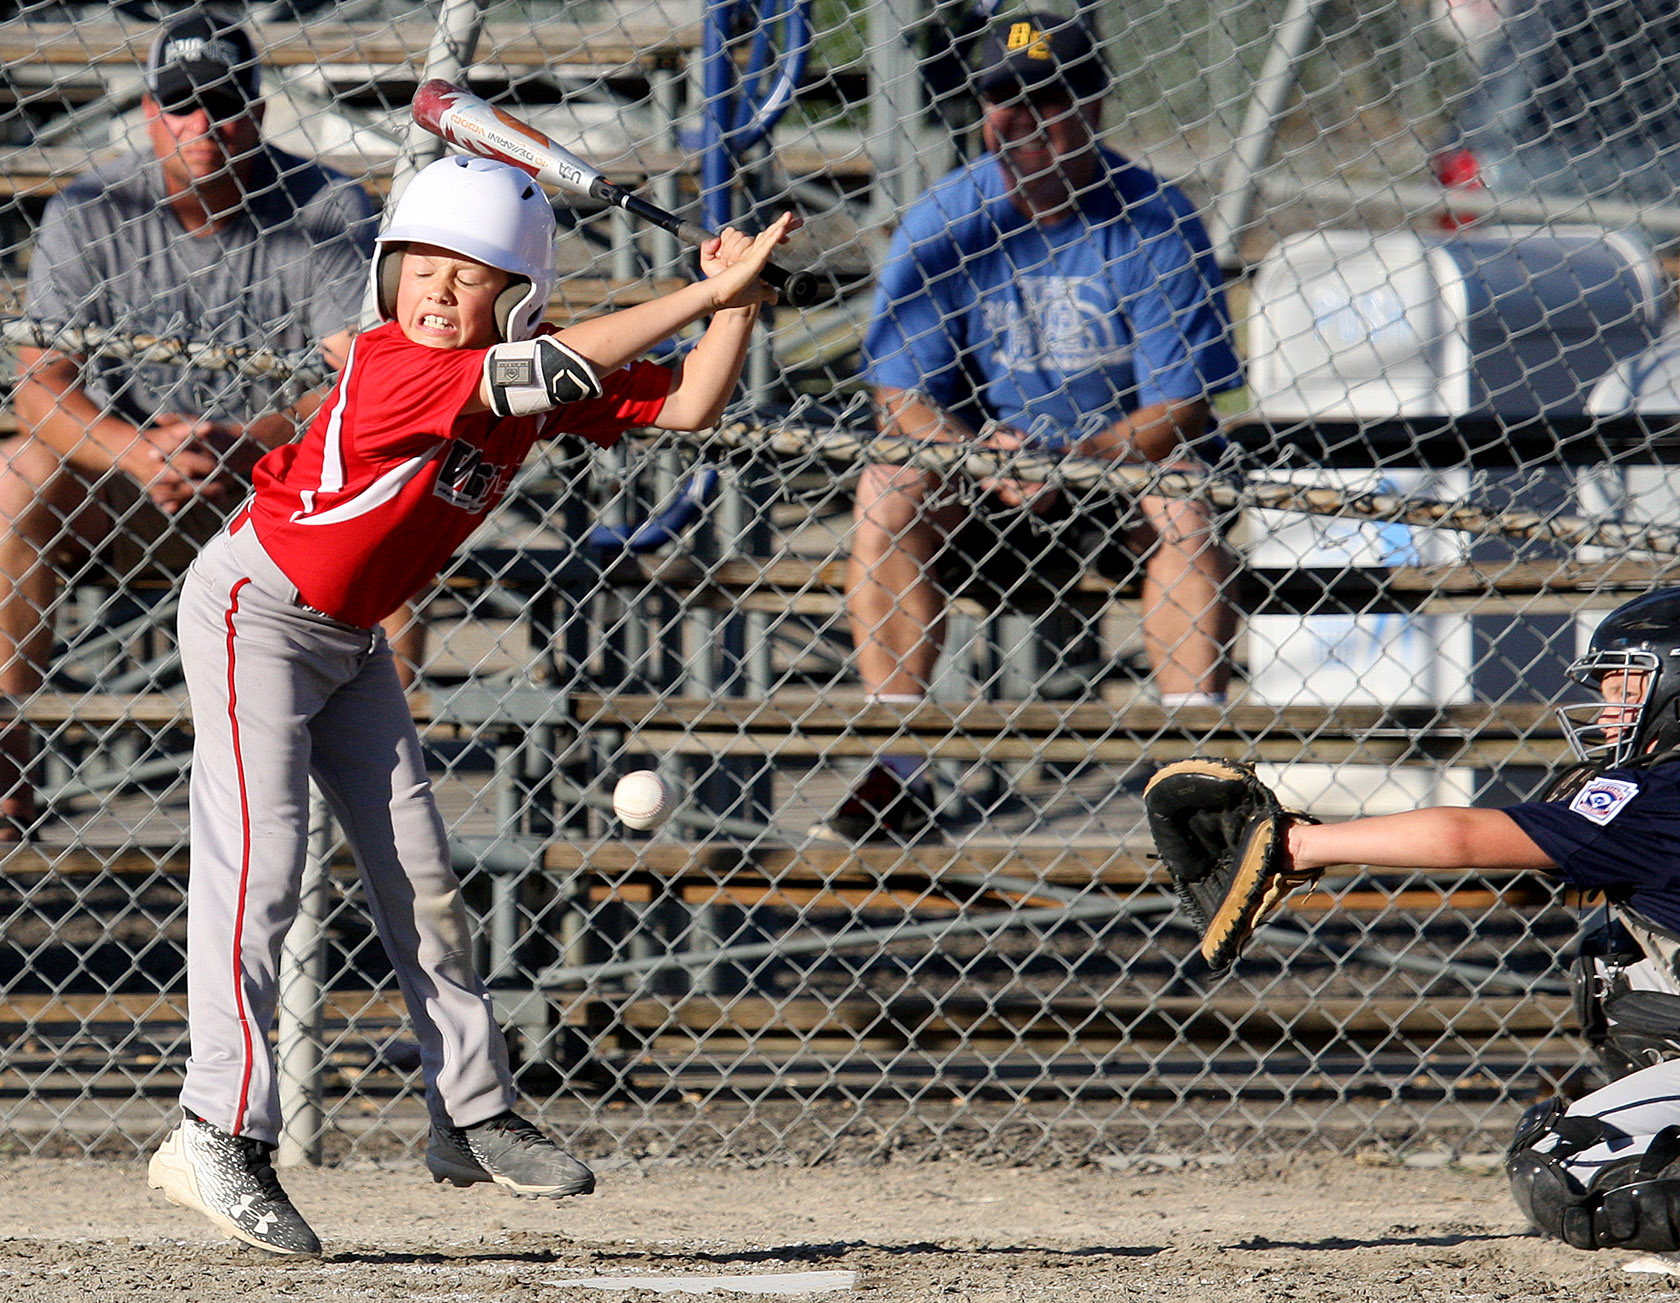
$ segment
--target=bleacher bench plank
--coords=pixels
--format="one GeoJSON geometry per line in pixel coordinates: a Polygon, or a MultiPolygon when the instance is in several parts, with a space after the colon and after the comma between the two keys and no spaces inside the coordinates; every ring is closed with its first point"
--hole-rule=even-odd
{"type": "MultiPolygon", "coordinates": [[[[85,694],[40,692],[21,705],[0,701],[0,721],[23,720],[56,738],[109,734],[124,729],[192,729],[190,703],[184,694],[171,692],[124,694],[85,694]]],[[[516,744],[532,727],[561,721],[562,711],[547,704],[561,700],[553,691],[526,689],[506,699],[492,689],[470,684],[460,689],[437,692],[414,690],[406,695],[411,715],[423,736],[442,739],[490,738],[516,744]],[[539,716],[534,705],[543,706],[539,716]]]]}
{"type": "MultiPolygon", "coordinates": [[[[701,32],[697,24],[635,23],[584,24],[546,21],[538,27],[495,22],[483,25],[475,54],[475,64],[545,68],[559,64],[586,64],[601,70],[632,70],[682,60],[700,46],[701,32]]],[[[436,32],[435,22],[409,20],[394,22],[266,22],[252,29],[265,64],[273,67],[360,64],[420,70],[436,32]]],[[[0,58],[9,64],[41,64],[77,67],[142,66],[154,34],[152,27],[109,20],[86,20],[73,23],[11,22],[0,26],[0,58]]]]}
{"type": "MultiPolygon", "coordinates": [[[[1509,764],[1551,765],[1568,753],[1551,706],[1474,703],[1418,707],[1237,705],[1166,710],[1154,705],[1111,706],[1103,703],[988,702],[930,703],[905,711],[877,704],[852,708],[793,693],[773,700],[667,697],[646,694],[564,694],[533,688],[503,697],[494,690],[410,693],[409,706],[418,725],[458,735],[463,729],[515,735],[527,727],[562,724],[581,730],[620,729],[649,750],[684,754],[751,755],[806,759],[874,756],[888,740],[907,752],[971,761],[1163,760],[1198,754],[1281,762],[1395,764],[1422,759],[1483,769],[1509,764]]],[[[170,693],[124,695],[43,693],[20,705],[0,702],[0,719],[22,719],[43,728],[106,730],[119,727],[191,728],[185,695],[170,693]]]]}
{"type": "MultiPolygon", "coordinates": [[[[1167,879],[1146,848],[1099,841],[1028,840],[912,846],[754,845],[612,840],[589,845],[571,840],[547,842],[539,856],[542,869],[554,878],[585,889],[593,900],[645,903],[674,896],[693,906],[725,901],[739,905],[836,905],[857,909],[931,910],[963,908],[982,898],[1013,906],[1052,906],[1066,899],[1065,891],[1094,888],[1133,894],[1167,888],[1167,879]]],[[[1420,869],[1409,871],[1349,869],[1328,874],[1314,890],[1295,893],[1287,908],[1304,913],[1455,909],[1542,908],[1556,901],[1558,888],[1543,876],[1521,871],[1420,869]]],[[[0,851],[0,879],[21,883],[55,876],[69,879],[183,877],[190,871],[185,847],[73,846],[19,845],[0,851]]],[[[349,875],[355,867],[347,848],[340,845],[332,867],[349,875]]]]}
{"type": "Polygon", "coordinates": [[[1568,561],[1516,561],[1380,568],[1340,568],[1251,569],[1243,573],[1239,605],[1250,613],[1340,614],[1350,612],[1484,613],[1571,614],[1581,611],[1589,599],[1603,598],[1606,608],[1680,577],[1680,559],[1670,557],[1592,562],[1568,561]]]}
{"type": "MultiPolygon", "coordinates": [[[[521,690],[504,694],[486,689],[409,693],[410,712],[420,724],[470,722],[478,710],[494,725],[497,703],[504,703],[507,728],[532,723],[529,707],[541,707],[544,723],[567,719],[580,729],[609,728],[631,731],[644,741],[670,741],[687,753],[734,739],[750,753],[809,756],[833,754],[834,744],[857,745],[857,754],[875,754],[886,738],[912,746],[997,744],[1016,758],[1078,758],[1078,747],[1116,750],[1194,740],[1215,747],[1284,744],[1301,760],[1305,747],[1350,746],[1370,763],[1424,754],[1465,763],[1479,743],[1509,752],[1527,745],[1549,752],[1563,740],[1552,706],[1477,703],[1386,707],[1377,705],[1184,707],[1171,711],[1146,703],[1119,708],[1098,702],[980,701],[925,703],[910,710],[879,704],[838,705],[810,691],[789,692],[770,700],[521,690]]],[[[22,719],[39,725],[190,727],[188,700],[181,692],[131,694],[40,693],[21,706],[0,702],[0,719],[22,719]]]]}
{"type": "Polygon", "coordinates": [[[1122,995],[1107,998],[1059,997],[1053,1001],[956,995],[940,997],[896,996],[884,1000],[848,999],[833,1003],[815,999],[770,1000],[746,997],[722,1001],[691,995],[675,1005],[650,999],[625,1002],[616,1011],[624,1026],[646,1032],[706,1034],[737,1032],[755,1038],[770,1030],[869,1032],[890,1041],[915,1043],[992,1035],[1015,1041],[1042,1025],[1052,1039],[1065,1039],[1070,1020],[1079,1026],[1081,1042],[1107,1034],[1127,1040],[1174,1040],[1200,1029],[1220,1043],[1241,1038],[1319,1044],[1362,1036],[1414,1038],[1433,1044],[1444,1034],[1485,1039],[1550,1034],[1569,1018],[1568,998],[1547,995],[1444,997],[1309,997],[1269,994],[1265,997],[1122,995]]]}
{"type": "MultiPolygon", "coordinates": [[[[0,998],[0,1028],[10,1035],[18,1034],[18,1024],[69,1024],[186,1022],[186,994],[180,993],[122,993],[41,995],[12,993],[0,998]]],[[[327,991],[325,1015],[330,1022],[401,1022],[407,1017],[401,994],[370,991],[327,991]]]]}
{"type": "MultiPolygon", "coordinates": [[[[0,150],[0,196],[43,202],[89,168],[119,156],[119,149],[88,150],[76,147],[24,145],[0,150]]],[[[691,182],[698,164],[695,154],[664,150],[640,150],[634,153],[585,158],[614,183],[633,189],[646,184],[650,179],[675,174],[691,182]]],[[[807,147],[787,146],[775,149],[776,163],[794,179],[867,176],[871,170],[867,162],[854,155],[834,155],[807,147]]],[[[396,157],[369,157],[362,154],[317,154],[316,161],[355,179],[381,197],[388,194],[393,183],[396,157]]]]}
{"type": "MultiPolygon", "coordinates": [[[[1531,614],[1565,614],[1580,611],[1586,599],[1603,597],[1607,606],[1680,578],[1680,558],[1628,559],[1603,562],[1545,561],[1356,568],[1248,567],[1238,573],[1236,605],[1247,614],[1327,614],[1409,612],[1430,614],[1523,612],[1531,614]]],[[[685,554],[627,559],[608,572],[619,587],[642,583],[680,590],[688,601],[710,608],[830,615],[843,608],[846,562],[844,558],[733,559],[704,564],[685,554]]],[[[1137,586],[1086,572],[1056,593],[1054,599],[1084,610],[1137,596],[1137,586]]],[[[1028,611],[1050,605],[1050,591],[1027,585],[1022,606],[1028,611]]],[[[972,599],[958,597],[957,608],[976,614],[991,609],[972,599]]]]}
{"type": "MultiPolygon", "coordinates": [[[[785,557],[765,560],[733,559],[707,563],[679,553],[667,556],[626,558],[608,571],[608,578],[619,587],[655,586],[681,592],[686,602],[706,609],[818,615],[833,614],[842,609],[847,562],[845,558],[812,559],[785,557]]],[[[1032,612],[1063,604],[1094,612],[1134,588],[1087,571],[1053,593],[1042,585],[1024,584],[1014,609],[1032,612]]],[[[994,609],[974,597],[958,594],[951,605],[965,614],[980,615],[994,609]]]]}
{"type": "Polygon", "coordinates": [[[1143,703],[1119,708],[1104,703],[996,702],[927,703],[907,710],[880,704],[838,705],[811,694],[783,694],[770,701],[578,693],[568,703],[579,729],[613,728],[635,736],[637,746],[658,752],[798,758],[871,757],[889,740],[896,750],[958,760],[1163,760],[1199,754],[1282,762],[1394,764],[1421,759],[1474,767],[1554,763],[1568,752],[1551,705],[1466,704],[1386,707],[1376,705],[1187,707],[1170,711],[1143,703]]]}

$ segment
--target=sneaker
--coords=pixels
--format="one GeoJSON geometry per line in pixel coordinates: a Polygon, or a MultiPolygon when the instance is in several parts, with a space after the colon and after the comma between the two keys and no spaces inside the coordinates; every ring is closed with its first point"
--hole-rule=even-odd
{"type": "Polygon", "coordinates": [[[902,843],[909,843],[931,832],[936,804],[932,784],[923,776],[907,782],[881,764],[871,768],[829,819],[811,827],[810,836],[827,840],[855,843],[895,840],[902,843]]]}
{"type": "Polygon", "coordinates": [[[313,1255],[321,1253],[321,1243],[281,1187],[271,1162],[272,1146],[247,1137],[231,1136],[189,1113],[150,1159],[147,1183],[177,1205],[200,1212],[225,1233],[258,1249],[281,1255],[313,1255]]]}
{"type": "Polygon", "coordinates": [[[465,1128],[433,1124],[425,1161],[436,1182],[447,1181],[460,1187],[493,1181],[517,1195],[556,1198],[592,1192],[596,1181],[590,1169],[564,1152],[536,1126],[511,1111],[465,1128]]]}

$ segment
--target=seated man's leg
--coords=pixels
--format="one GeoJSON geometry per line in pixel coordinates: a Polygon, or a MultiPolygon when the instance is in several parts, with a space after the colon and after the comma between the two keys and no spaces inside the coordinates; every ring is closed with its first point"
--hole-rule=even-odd
{"type": "Polygon", "coordinates": [[[1142,629],[1157,691],[1165,702],[1182,701],[1188,694],[1204,694],[1215,700],[1223,700],[1230,676],[1228,652],[1234,636],[1235,615],[1229,591],[1234,565],[1206,506],[1193,500],[1146,497],[1139,504],[1149,525],[1143,543],[1148,547],[1142,597],[1142,629]]]}
{"type": "Polygon", "coordinates": [[[846,602],[860,677],[867,692],[872,696],[919,697],[925,695],[943,644],[947,600],[933,575],[933,560],[943,538],[940,526],[924,507],[936,479],[909,467],[868,466],[860,479],[854,510],[854,538],[846,575],[846,602]]]}
{"type": "MultiPolygon", "coordinates": [[[[945,533],[962,515],[956,506],[929,507],[939,479],[909,467],[868,466],[861,477],[855,503],[853,545],[847,568],[846,603],[861,682],[870,700],[911,705],[925,697],[943,646],[947,600],[932,567],[945,533]]],[[[909,838],[926,829],[933,813],[933,795],[919,756],[887,754],[880,757],[832,817],[812,830],[814,834],[852,841],[884,837],[909,838]]]]}
{"type": "MultiPolygon", "coordinates": [[[[90,508],[89,486],[63,466],[56,452],[22,435],[0,444],[0,689],[13,704],[25,704],[42,685],[53,642],[52,611],[60,588],[52,554],[64,545],[98,531],[99,510],[90,508]]],[[[17,841],[36,819],[36,797],[32,776],[32,748],[27,725],[16,724],[0,729],[0,841],[17,841]]]]}

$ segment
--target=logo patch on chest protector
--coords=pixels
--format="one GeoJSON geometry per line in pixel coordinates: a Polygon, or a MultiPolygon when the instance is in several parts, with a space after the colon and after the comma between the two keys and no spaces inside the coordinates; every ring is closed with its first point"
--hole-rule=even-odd
{"type": "Polygon", "coordinates": [[[515,358],[511,359],[493,359],[491,383],[506,386],[529,386],[535,384],[535,374],[533,361],[529,358],[515,358]]]}
{"type": "Polygon", "coordinates": [[[1591,781],[1576,794],[1569,804],[1569,810],[1601,826],[1607,825],[1639,791],[1638,784],[1623,780],[1600,778],[1591,781]]]}

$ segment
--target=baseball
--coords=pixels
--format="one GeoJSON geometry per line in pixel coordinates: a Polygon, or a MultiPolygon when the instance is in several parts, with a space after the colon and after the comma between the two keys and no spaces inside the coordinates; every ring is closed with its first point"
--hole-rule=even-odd
{"type": "Polygon", "coordinates": [[[654,828],[664,821],[670,810],[670,797],[666,786],[657,774],[648,770],[638,770],[625,775],[617,782],[613,795],[614,812],[630,828],[641,830],[654,828]]]}

